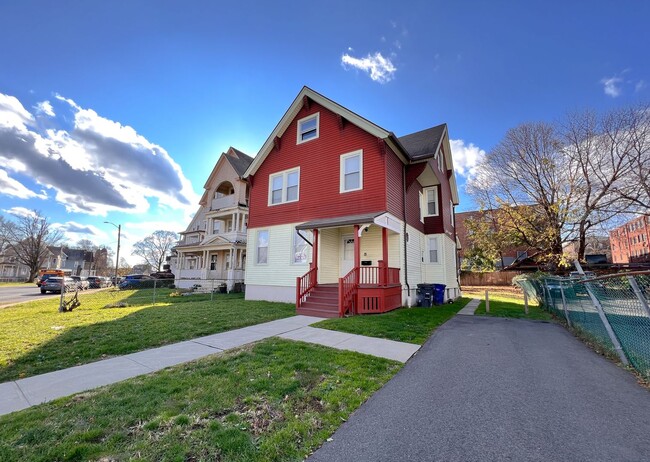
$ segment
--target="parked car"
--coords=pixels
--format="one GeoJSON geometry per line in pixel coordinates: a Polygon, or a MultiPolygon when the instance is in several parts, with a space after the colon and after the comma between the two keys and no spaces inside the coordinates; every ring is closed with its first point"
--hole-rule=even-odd
{"type": "Polygon", "coordinates": [[[76,276],[70,276],[71,279],[75,281],[79,290],[85,290],[89,289],[89,282],[86,277],[76,276]]]}
{"type": "Polygon", "coordinates": [[[102,288],[110,286],[110,282],[109,282],[108,278],[103,277],[99,276],[89,276],[87,279],[89,284],[89,288],[94,289],[98,288],[102,288]]]}
{"type": "Polygon", "coordinates": [[[73,291],[77,289],[77,282],[70,277],[66,277],[50,276],[40,287],[41,294],[44,294],[48,292],[61,293],[61,289],[64,284],[65,286],[65,291],[73,291]]]}
{"type": "Polygon", "coordinates": [[[119,283],[118,287],[121,289],[154,288],[154,278],[148,275],[142,274],[132,274],[127,276],[119,283]]]}

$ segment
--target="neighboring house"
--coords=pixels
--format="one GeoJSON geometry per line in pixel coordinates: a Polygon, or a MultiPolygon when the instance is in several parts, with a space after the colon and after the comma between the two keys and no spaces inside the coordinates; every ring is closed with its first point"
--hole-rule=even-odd
{"type": "Polygon", "coordinates": [[[142,264],[137,264],[132,267],[131,272],[133,274],[150,274],[153,270],[153,268],[151,264],[147,263],[140,263],[142,264]]]}
{"type": "Polygon", "coordinates": [[[83,277],[94,276],[95,272],[94,264],[95,258],[94,252],[89,250],[69,248],[67,247],[62,247],[61,251],[64,256],[60,269],[69,270],[73,276],[74,275],[83,277]]]}
{"type": "Polygon", "coordinates": [[[251,214],[249,219],[246,282],[246,299],[296,302],[298,313],[326,316],[339,316],[350,313],[371,313],[387,311],[411,303],[418,283],[439,283],[447,285],[446,299],[460,296],[457,275],[457,248],[454,223],[454,206],[459,203],[446,123],[400,138],[305,86],[270,135],[244,175],[249,181],[251,214]]]}
{"type": "Polygon", "coordinates": [[[180,233],[181,239],[175,248],[170,259],[172,270],[176,277],[176,286],[180,288],[188,288],[195,285],[226,284],[228,291],[241,289],[243,283],[246,263],[246,233],[248,222],[248,183],[241,178],[252,161],[251,157],[231,147],[221,155],[205,184],[199,208],[186,230],[180,233]]]}
{"type": "Polygon", "coordinates": [[[612,262],[615,264],[640,263],[650,262],[650,216],[639,216],[612,230],[609,234],[612,256],[612,262]]]}
{"type": "MultiPolygon", "coordinates": [[[[489,219],[490,210],[485,211],[472,211],[456,213],[456,231],[460,247],[459,254],[459,260],[461,268],[471,267],[471,263],[466,260],[466,253],[475,246],[467,225],[467,220],[475,221],[483,219],[489,219]]],[[[527,246],[513,246],[502,250],[500,258],[494,261],[495,269],[500,269],[507,268],[515,264],[517,267],[524,266],[529,269],[532,267],[537,268],[537,264],[531,258],[535,252],[530,250],[527,246]]]]}
{"type": "MultiPolygon", "coordinates": [[[[0,255],[0,278],[16,280],[27,280],[30,276],[28,266],[20,263],[15,253],[12,249],[6,249],[4,253],[0,255]]],[[[40,269],[61,269],[66,256],[61,247],[48,246],[46,256],[40,269]]]]}

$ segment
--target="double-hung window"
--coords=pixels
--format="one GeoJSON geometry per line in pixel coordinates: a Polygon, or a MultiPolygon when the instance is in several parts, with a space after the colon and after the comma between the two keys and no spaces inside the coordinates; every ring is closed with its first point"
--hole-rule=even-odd
{"type": "Polygon", "coordinates": [[[361,150],[341,155],[340,162],[340,193],[361,190],[363,187],[363,154],[362,150],[361,150]]]}
{"type": "Polygon", "coordinates": [[[438,241],[437,237],[432,237],[431,235],[428,239],[428,246],[429,260],[428,258],[429,263],[438,263],[439,261],[438,250],[438,241]]]}
{"type": "Polygon", "coordinates": [[[319,112],[301,119],[297,123],[297,144],[299,144],[315,139],[319,138],[319,112]]]}
{"type": "Polygon", "coordinates": [[[268,262],[269,235],[269,230],[260,230],[257,234],[257,241],[256,245],[257,251],[256,260],[258,264],[267,264],[268,262]]]}
{"type": "Polygon", "coordinates": [[[436,186],[433,187],[423,188],[423,194],[422,196],[423,200],[421,206],[423,213],[421,214],[425,217],[438,215],[438,191],[436,186]]]}
{"type": "Polygon", "coordinates": [[[297,201],[299,197],[299,178],[300,174],[299,167],[295,169],[289,170],[270,175],[269,188],[269,205],[275,205],[284,203],[297,201]]]}
{"type": "MultiPolygon", "coordinates": [[[[309,258],[311,254],[311,247],[298,233],[298,231],[294,231],[293,242],[292,264],[305,264],[309,262],[309,258]]],[[[302,235],[309,240],[313,239],[312,238],[312,231],[301,231],[302,235]]]]}

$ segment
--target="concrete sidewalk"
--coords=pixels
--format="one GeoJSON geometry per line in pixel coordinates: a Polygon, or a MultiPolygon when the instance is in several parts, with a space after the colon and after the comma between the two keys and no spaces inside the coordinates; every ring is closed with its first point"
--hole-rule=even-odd
{"type": "Polygon", "coordinates": [[[323,318],[304,316],[286,318],[151,349],[14,381],[0,384],[0,416],[59,398],[160,370],[167,367],[184,363],[271,337],[278,336],[286,339],[297,340],[406,362],[421,346],[412,344],[308,327],[323,318]]]}
{"type": "Polygon", "coordinates": [[[473,316],[475,311],[482,300],[478,299],[473,299],[465,305],[457,314],[460,315],[466,315],[473,316]]]}
{"type": "Polygon", "coordinates": [[[414,358],[350,417],[319,450],[309,458],[308,462],[479,461],[633,461],[650,460],[650,392],[637,384],[634,376],[591,350],[560,325],[538,321],[470,316],[455,316],[436,331],[414,358]]]}

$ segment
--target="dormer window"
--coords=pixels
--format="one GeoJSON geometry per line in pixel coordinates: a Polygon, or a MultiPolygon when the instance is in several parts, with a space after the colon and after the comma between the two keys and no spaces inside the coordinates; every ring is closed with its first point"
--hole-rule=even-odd
{"type": "Polygon", "coordinates": [[[298,121],[297,138],[297,144],[299,144],[315,139],[319,137],[319,113],[317,113],[304,118],[303,118],[298,121]]]}

